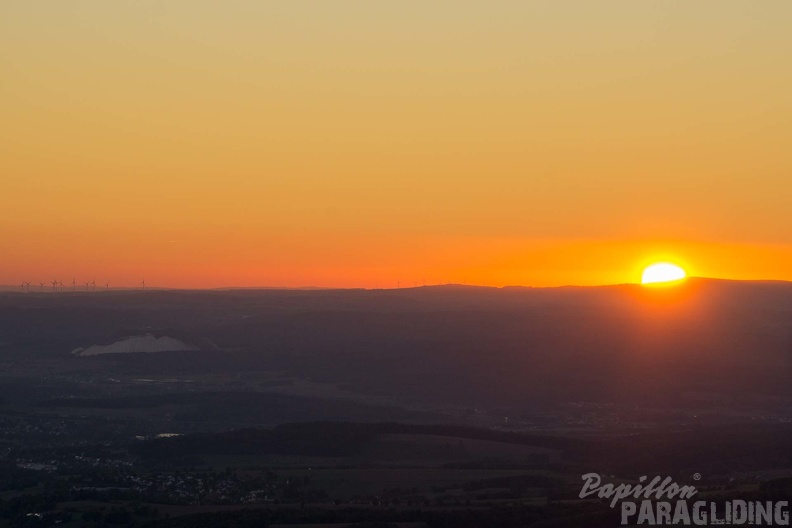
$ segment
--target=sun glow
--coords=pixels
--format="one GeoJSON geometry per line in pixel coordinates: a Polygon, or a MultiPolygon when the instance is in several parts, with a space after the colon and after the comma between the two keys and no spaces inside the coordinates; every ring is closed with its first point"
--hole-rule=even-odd
{"type": "Polygon", "coordinates": [[[644,269],[641,280],[642,284],[648,285],[674,282],[683,280],[686,276],[686,272],[680,267],[674,264],[668,263],[657,263],[651,265],[644,269]]]}

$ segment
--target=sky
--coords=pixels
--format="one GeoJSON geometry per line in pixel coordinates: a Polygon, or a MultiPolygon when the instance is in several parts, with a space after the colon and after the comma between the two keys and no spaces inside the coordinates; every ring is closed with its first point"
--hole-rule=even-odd
{"type": "Polygon", "coordinates": [[[642,267],[659,259],[680,263],[690,275],[736,279],[792,279],[792,3],[787,0],[613,1],[329,1],[83,0],[41,2],[11,0],[0,5],[0,285],[53,280],[176,287],[271,286],[390,287],[453,282],[492,285],[587,285],[638,282],[642,267]]]}

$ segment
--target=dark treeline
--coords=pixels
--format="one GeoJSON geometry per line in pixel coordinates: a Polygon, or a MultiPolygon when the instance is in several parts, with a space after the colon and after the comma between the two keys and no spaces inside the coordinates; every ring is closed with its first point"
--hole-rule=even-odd
{"type": "Polygon", "coordinates": [[[578,445],[582,450],[575,453],[578,460],[587,461],[592,468],[634,477],[649,473],[672,473],[690,475],[697,472],[709,475],[728,473],[735,470],[770,469],[788,466],[792,460],[792,424],[744,424],[712,427],[699,427],[685,431],[655,431],[634,435],[621,436],[606,441],[582,443],[578,445]]]}
{"type": "Polygon", "coordinates": [[[327,509],[311,508],[246,510],[233,512],[188,515],[158,522],[155,526],[166,528],[232,527],[237,528],[255,527],[259,528],[274,524],[348,523],[355,527],[381,528],[397,522],[421,522],[430,528],[480,528],[485,527],[512,528],[531,526],[553,528],[586,526],[593,528],[618,525],[618,512],[600,504],[590,504],[570,505],[555,504],[543,507],[516,505],[500,506],[484,509],[437,510],[413,509],[327,509]]]}
{"type": "Polygon", "coordinates": [[[13,462],[6,460],[0,460],[0,492],[9,490],[20,489],[34,486],[39,484],[40,478],[38,472],[20,468],[13,462]]]}
{"type": "Polygon", "coordinates": [[[735,467],[772,469],[790,463],[792,455],[788,448],[792,443],[792,424],[702,427],[687,431],[655,431],[651,433],[619,436],[609,439],[593,440],[483,429],[464,426],[385,423],[314,422],[282,425],[271,429],[243,429],[217,433],[200,433],[171,438],[156,439],[131,445],[135,454],[154,460],[167,460],[188,455],[252,455],[281,454],[311,456],[354,456],[382,435],[396,434],[433,435],[542,447],[560,451],[565,461],[590,471],[621,474],[626,478],[636,478],[642,474],[657,473],[691,474],[696,473],[718,474],[735,467]]]}
{"type": "MultiPolygon", "coordinates": [[[[620,508],[611,508],[604,502],[568,504],[552,503],[546,506],[532,506],[511,504],[479,509],[440,510],[360,509],[348,508],[332,510],[314,508],[250,510],[230,512],[190,515],[152,523],[151,526],[170,528],[232,527],[236,528],[263,527],[273,524],[349,523],[348,527],[367,528],[390,528],[399,522],[422,522],[428,528],[479,528],[486,527],[509,528],[601,528],[621,525],[620,508]]],[[[743,494],[741,499],[760,501],[789,499],[789,495],[785,496],[766,492],[758,492],[747,495],[743,494]]],[[[723,507],[723,502],[736,498],[729,495],[707,497],[723,507]]],[[[790,491],[787,482],[786,493],[790,491]]]]}
{"type": "Polygon", "coordinates": [[[138,455],[158,459],[167,459],[173,456],[219,454],[245,455],[282,454],[312,456],[353,456],[381,435],[398,434],[432,435],[472,439],[559,449],[569,449],[578,441],[566,438],[492,430],[452,425],[429,425],[386,423],[359,423],[315,422],[316,423],[286,424],[270,429],[245,429],[216,433],[199,433],[176,437],[155,439],[132,445],[132,450],[138,455]]]}
{"type": "MultiPolygon", "coordinates": [[[[478,508],[443,509],[378,507],[374,508],[345,507],[341,508],[295,507],[276,507],[209,513],[192,514],[171,518],[163,517],[157,509],[137,502],[120,503],[83,512],[53,512],[58,502],[77,499],[71,491],[63,490],[35,495],[25,495],[5,500],[0,499],[0,526],[42,526],[80,516],[83,525],[100,526],[114,525],[157,528],[248,527],[266,527],[272,524],[344,523],[360,528],[392,528],[396,522],[423,522],[427,528],[479,528],[483,527],[522,528],[610,527],[620,525],[619,508],[609,508],[607,501],[570,503],[551,502],[543,506],[531,506],[514,503],[478,508]],[[28,512],[43,512],[43,519],[30,518],[28,512]]],[[[707,497],[707,500],[719,503],[729,500],[739,499],[749,501],[788,500],[792,493],[792,478],[783,478],[766,482],[756,491],[726,491],[707,497]]]]}
{"type": "Polygon", "coordinates": [[[324,420],[337,421],[370,422],[392,421],[422,423],[436,423],[444,418],[432,413],[408,410],[391,406],[380,406],[348,401],[333,400],[268,392],[242,391],[188,391],[180,392],[130,395],[126,396],[85,398],[81,397],[40,399],[34,404],[40,408],[78,408],[111,410],[134,409],[155,409],[175,406],[176,410],[172,410],[174,421],[208,421],[256,425],[261,424],[265,425],[292,422],[307,422],[324,420]]]}
{"type": "Polygon", "coordinates": [[[538,474],[536,475],[521,475],[498,477],[484,479],[468,482],[462,485],[463,491],[476,491],[494,488],[508,488],[515,491],[523,491],[529,488],[557,488],[564,485],[564,481],[560,479],[551,477],[544,475],[538,474]]]}

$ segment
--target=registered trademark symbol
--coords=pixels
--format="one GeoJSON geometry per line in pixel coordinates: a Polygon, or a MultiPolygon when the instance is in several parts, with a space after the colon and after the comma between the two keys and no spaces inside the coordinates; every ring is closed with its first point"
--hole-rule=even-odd
{"type": "Polygon", "coordinates": [[[693,479],[697,481],[701,479],[701,474],[699,473],[695,473],[694,472],[693,479]]]}

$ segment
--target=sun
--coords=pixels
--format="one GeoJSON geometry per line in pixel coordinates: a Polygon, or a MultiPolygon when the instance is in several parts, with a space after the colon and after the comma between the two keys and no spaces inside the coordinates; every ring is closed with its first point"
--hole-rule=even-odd
{"type": "Polygon", "coordinates": [[[680,267],[674,264],[664,262],[653,264],[645,268],[642,274],[641,283],[646,285],[668,283],[680,281],[686,278],[686,272],[680,267]]]}

